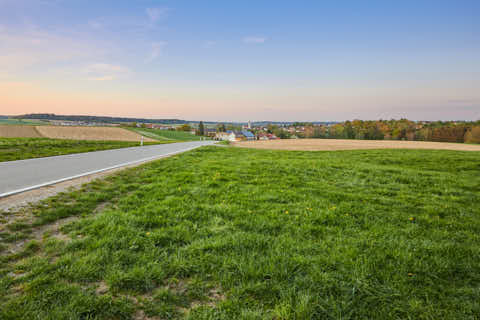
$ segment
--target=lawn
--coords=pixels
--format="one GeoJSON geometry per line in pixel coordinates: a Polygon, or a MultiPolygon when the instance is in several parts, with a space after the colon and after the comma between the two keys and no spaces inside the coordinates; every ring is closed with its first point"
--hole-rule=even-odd
{"type": "MultiPolygon", "coordinates": [[[[42,138],[0,138],[0,162],[26,159],[44,157],[77,153],[112,149],[139,146],[139,142],[109,141],[70,140],[42,138]]],[[[144,144],[157,144],[148,142],[144,144]]]]}
{"type": "Polygon", "coordinates": [[[200,140],[205,137],[196,136],[190,133],[191,132],[180,131],[160,130],[156,129],[142,128],[128,128],[146,137],[147,137],[161,141],[169,140],[184,141],[196,141],[200,140]]]}
{"type": "Polygon", "coordinates": [[[124,319],[153,317],[164,319],[478,319],[480,309],[480,153],[471,152],[422,150],[381,150],[310,152],[254,150],[210,146],[134,168],[84,186],[82,190],[58,195],[19,213],[3,213],[4,226],[0,234],[3,253],[0,262],[0,319],[124,319]],[[25,241],[25,245],[17,248],[18,241],[25,241]],[[47,230],[43,237],[38,230],[47,230]]]}

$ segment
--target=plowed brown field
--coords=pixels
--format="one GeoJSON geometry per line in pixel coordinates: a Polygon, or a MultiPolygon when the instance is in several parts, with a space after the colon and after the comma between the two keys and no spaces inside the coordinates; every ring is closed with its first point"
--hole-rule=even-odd
{"type": "Polygon", "coordinates": [[[37,131],[35,126],[25,125],[0,125],[0,137],[14,138],[16,137],[37,138],[42,137],[38,131],[37,131]]]}
{"type": "Polygon", "coordinates": [[[432,149],[447,150],[470,151],[480,151],[480,145],[453,143],[430,142],[416,141],[403,141],[381,140],[352,140],[330,139],[284,139],[283,140],[253,141],[234,142],[233,145],[237,147],[265,149],[291,150],[306,151],[318,151],[341,150],[370,149],[432,149]]]}
{"type": "MultiPolygon", "coordinates": [[[[108,127],[72,127],[50,126],[24,126],[6,125],[4,126],[0,126],[0,137],[40,137],[56,139],[89,140],[99,140],[122,141],[141,141],[141,135],[131,131],[122,128],[108,127]]],[[[145,137],[143,141],[156,141],[145,137]]]]}

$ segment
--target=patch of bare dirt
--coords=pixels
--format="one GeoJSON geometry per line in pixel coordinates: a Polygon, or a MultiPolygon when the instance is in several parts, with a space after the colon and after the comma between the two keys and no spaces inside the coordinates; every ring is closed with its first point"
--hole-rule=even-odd
{"type": "MultiPolygon", "coordinates": [[[[63,241],[67,242],[72,240],[69,235],[63,233],[59,230],[64,226],[80,218],[81,217],[76,216],[72,216],[66,218],[57,220],[53,223],[33,228],[26,238],[12,243],[7,246],[6,251],[9,254],[14,254],[20,252],[24,247],[26,243],[32,240],[40,241],[47,235],[53,238],[63,241]]],[[[34,217],[31,213],[27,216],[21,216],[24,217],[20,220],[11,220],[10,223],[19,222],[23,222],[31,225],[34,221],[34,217]]],[[[107,205],[111,204],[108,202],[104,202],[99,205],[93,210],[93,214],[101,213],[107,205]]],[[[21,212],[27,212],[26,210],[21,212]]]]}
{"type": "Polygon", "coordinates": [[[107,206],[111,204],[110,202],[104,202],[97,206],[93,212],[93,214],[96,214],[100,212],[104,211],[104,210],[107,206]]]}
{"type": "Polygon", "coordinates": [[[146,316],[145,312],[142,310],[137,310],[137,311],[134,316],[134,319],[137,320],[159,320],[162,318],[158,317],[150,317],[146,316]]]}
{"type": "Polygon", "coordinates": [[[109,289],[107,285],[104,281],[100,281],[95,291],[97,295],[102,295],[107,293],[109,289]]]}
{"type": "Polygon", "coordinates": [[[9,254],[14,254],[20,252],[24,248],[25,244],[32,240],[36,240],[39,241],[43,239],[44,235],[48,234],[52,237],[64,241],[70,241],[71,239],[69,236],[64,234],[60,231],[61,227],[79,218],[74,216],[73,216],[67,218],[58,220],[54,223],[45,225],[37,228],[34,228],[27,238],[17,241],[8,245],[6,252],[9,254]]]}
{"type": "Polygon", "coordinates": [[[169,281],[166,286],[166,288],[170,291],[174,292],[177,295],[183,295],[187,290],[189,280],[184,280],[180,279],[180,280],[173,281],[169,281]]]}
{"type": "Polygon", "coordinates": [[[224,294],[222,293],[220,289],[216,288],[209,290],[208,299],[208,301],[193,301],[188,309],[184,309],[183,312],[187,313],[194,309],[203,306],[213,307],[212,308],[216,307],[218,303],[225,300],[226,298],[224,294]]]}
{"type": "Polygon", "coordinates": [[[480,151],[480,145],[453,143],[414,141],[375,140],[353,140],[331,139],[283,139],[281,140],[255,141],[244,141],[232,143],[235,147],[265,149],[285,150],[308,151],[323,151],[346,150],[369,149],[428,149],[445,150],[468,151],[480,151]]]}

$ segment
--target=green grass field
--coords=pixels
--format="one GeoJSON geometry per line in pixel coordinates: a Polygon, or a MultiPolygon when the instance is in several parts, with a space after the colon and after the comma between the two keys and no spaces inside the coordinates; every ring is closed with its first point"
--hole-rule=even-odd
{"type": "Polygon", "coordinates": [[[42,121],[38,120],[18,119],[0,119],[0,125],[45,125],[49,123],[42,121]]]}
{"type": "Polygon", "coordinates": [[[147,137],[161,141],[167,141],[171,140],[182,141],[197,141],[202,139],[203,137],[198,136],[194,135],[189,132],[179,131],[162,130],[143,128],[127,128],[147,137]]]}
{"type": "Polygon", "coordinates": [[[0,264],[0,319],[140,319],[144,316],[166,319],[477,319],[480,314],[480,155],[474,152],[398,150],[379,150],[316,152],[273,151],[212,147],[203,148],[127,170],[103,180],[86,185],[79,191],[57,195],[30,209],[15,213],[4,213],[0,242],[3,248],[0,264]],[[78,217],[57,230],[51,227],[66,217],[78,217]],[[27,242],[21,249],[9,254],[9,248],[15,248],[20,238],[27,242]],[[49,230],[42,237],[38,231],[49,230]]]}
{"type": "MultiPolygon", "coordinates": [[[[41,138],[0,138],[0,162],[5,161],[21,160],[26,159],[62,155],[76,153],[113,149],[129,147],[139,146],[139,142],[109,141],[68,140],[41,138]]],[[[146,144],[157,144],[155,143],[147,142],[146,144]]]]}

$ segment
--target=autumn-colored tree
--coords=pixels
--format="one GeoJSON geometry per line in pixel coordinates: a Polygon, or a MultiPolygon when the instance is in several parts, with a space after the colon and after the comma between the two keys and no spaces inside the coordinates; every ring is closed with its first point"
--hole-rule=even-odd
{"type": "Polygon", "coordinates": [[[305,138],[313,138],[314,136],[315,130],[313,126],[307,126],[306,125],[304,134],[305,138]]]}
{"type": "Polygon", "coordinates": [[[327,136],[327,131],[325,126],[314,126],[314,129],[313,138],[326,138],[327,136]]]}
{"type": "Polygon", "coordinates": [[[355,134],[354,130],[350,121],[346,121],[345,123],[344,130],[344,134],[345,138],[349,139],[353,139],[355,138],[355,134]]]}
{"type": "MultiPolygon", "coordinates": [[[[304,127],[304,133],[294,133],[300,138],[315,138],[356,139],[381,140],[383,139],[396,140],[425,141],[458,142],[478,141],[480,122],[448,122],[444,121],[426,122],[415,122],[407,119],[367,121],[357,119],[352,121],[347,121],[328,126],[320,125],[316,125],[309,123],[295,123],[304,127]]],[[[278,127],[273,125],[268,125],[269,132],[277,132],[278,127]]]]}
{"type": "Polygon", "coordinates": [[[465,126],[444,126],[437,128],[433,129],[431,140],[433,141],[444,142],[464,142],[464,138],[466,131],[467,130],[465,126]]]}
{"type": "Polygon", "coordinates": [[[332,138],[337,138],[339,139],[344,138],[344,126],[341,124],[336,124],[332,126],[331,126],[329,130],[329,137],[332,138]]]}
{"type": "Polygon", "coordinates": [[[387,122],[385,121],[379,120],[381,121],[377,121],[377,127],[383,136],[383,139],[391,139],[391,130],[387,122]]]}
{"type": "Polygon", "coordinates": [[[480,126],[476,126],[472,128],[465,134],[464,141],[468,143],[480,143],[480,126]]]}
{"type": "Polygon", "coordinates": [[[184,124],[176,128],[177,131],[191,131],[192,129],[190,125],[188,124],[184,124]]]}

